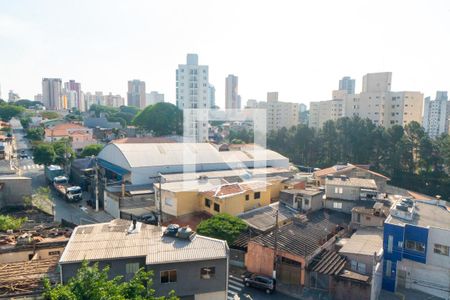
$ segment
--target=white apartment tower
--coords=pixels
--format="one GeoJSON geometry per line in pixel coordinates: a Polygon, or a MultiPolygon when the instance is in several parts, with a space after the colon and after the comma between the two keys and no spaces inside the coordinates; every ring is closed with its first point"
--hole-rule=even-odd
{"type": "Polygon", "coordinates": [[[135,80],[128,81],[127,103],[128,106],[134,106],[140,108],[145,108],[146,104],[146,86],[144,81],[139,80],[135,79],[135,80]]]}
{"type": "Polygon", "coordinates": [[[75,80],[68,80],[70,81],[64,83],[64,87],[65,93],[68,99],[68,107],[71,108],[75,107],[80,111],[85,111],[86,109],[81,89],[81,85],[79,82],[75,82],[75,80]]]}
{"type": "Polygon", "coordinates": [[[157,103],[160,103],[164,102],[164,94],[160,93],[156,91],[151,91],[151,92],[146,94],[146,106],[153,105],[157,103]]]}
{"type": "MultiPolygon", "coordinates": [[[[187,59],[186,64],[179,64],[176,73],[176,103],[178,108],[182,110],[187,109],[207,109],[211,108],[211,87],[209,83],[209,73],[207,65],[198,65],[198,54],[187,54],[187,59]]],[[[195,138],[196,141],[202,142],[208,139],[208,122],[197,122],[194,111],[191,111],[191,116],[185,116],[184,123],[185,121],[184,134],[185,136],[195,138]]]]}
{"type": "Polygon", "coordinates": [[[62,98],[62,87],[61,89],[62,82],[60,78],[43,78],[42,83],[42,98],[44,106],[48,109],[55,110],[60,110],[64,109],[62,98]]]}
{"type": "Polygon", "coordinates": [[[444,133],[448,133],[448,119],[450,111],[449,110],[449,105],[447,91],[438,91],[436,94],[436,99],[432,101],[430,97],[426,97],[424,104],[423,126],[425,130],[429,135],[430,137],[435,138],[439,136],[444,133]]]}
{"type": "Polygon", "coordinates": [[[339,80],[339,90],[342,91],[346,91],[348,95],[349,94],[355,94],[355,80],[347,76],[346,76],[339,80]]]}
{"type": "Polygon", "coordinates": [[[278,101],[278,92],[267,92],[267,104],[266,108],[267,116],[266,120],[267,122],[267,131],[278,130],[284,127],[288,129],[299,124],[299,103],[283,102],[278,101]]]}
{"type": "Polygon", "coordinates": [[[225,108],[228,109],[240,109],[241,107],[241,98],[238,93],[238,77],[234,75],[231,74],[226,78],[225,83],[225,108]]]}

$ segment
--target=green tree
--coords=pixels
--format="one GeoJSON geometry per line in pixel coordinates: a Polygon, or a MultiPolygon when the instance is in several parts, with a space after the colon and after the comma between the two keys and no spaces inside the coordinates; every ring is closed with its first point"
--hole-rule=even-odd
{"type": "Polygon", "coordinates": [[[206,220],[203,220],[197,227],[197,231],[199,234],[223,240],[226,240],[229,244],[233,243],[240,233],[247,229],[246,223],[239,218],[225,213],[220,213],[206,220]]]}
{"type": "Polygon", "coordinates": [[[38,101],[34,101],[26,99],[22,99],[15,102],[14,101],[14,105],[19,106],[21,106],[28,109],[29,108],[33,107],[37,105],[39,105],[43,106],[42,102],[38,101]]]}
{"type": "Polygon", "coordinates": [[[123,281],[121,275],[109,280],[109,267],[100,270],[97,263],[89,267],[88,261],[83,261],[82,265],[75,276],[69,280],[68,284],[59,284],[52,286],[48,278],[44,279],[44,290],[43,297],[47,300],[82,300],[86,299],[93,300],[104,300],[108,299],[117,300],[174,300],[178,299],[173,291],[167,296],[155,297],[155,290],[151,288],[152,284],[152,279],[153,273],[150,271],[147,272],[142,269],[139,270],[131,280],[127,282],[123,281]]]}
{"type": "Polygon", "coordinates": [[[16,218],[12,216],[6,215],[0,215],[0,231],[5,231],[10,229],[15,230],[20,229],[23,223],[27,221],[27,218],[16,218]]]}
{"type": "Polygon", "coordinates": [[[40,143],[33,149],[34,163],[39,164],[49,165],[55,162],[56,157],[56,153],[54,148],[52,144],[50,143],[40,143]]]}
{"type": "Polygon", "coordinates": [[[34,141],[40,141],[44,139],[45,132],[44,128],[40,127],[36,127],[36,128],[27,129],[26,134],[26,138],[27,138],[34,141]]]}
{"type": "Polygon", "coordinates": [[[59,165],[65,165],[69,162],[67,161],[72,161],[75,157],[75,153],[71,146],[71,142],[70,139],[64,138],[62,139],[61,139],[51,143],[54,149],[56,156],[54,162],[55,163],[59,165]]]}
{"type": "Polygon", "coordinates": [[[44,111],[40,113],[41,117],[44,119],[56,119],[60,118],[60,116],[57,112],[49,111],[44,111]]]}
{"type": "Polygon", "coordinates": [[[3,121],[9,122],[11,119],[18,116],[26,110],[23,107],[14,105],[13,104],[9,104],[3,103],[5,104],[0,104],[0,119],[3,121]]]}
{"type": "Polygon", "coordinates": [[[139,127],[152,132],[154,135],[158,136],[174,134],[181,134],[183,125],[182,120],[182,111],[174,105],[170,103],[158,103],[154,105],[147,106],[144,110],[137,114],[133,121],[133,124],[139,127]]]}
{"type": "Polygon", "coordinates": [[[99,144],[91,144],[93,145],[89,145],[84,148],[83,149],[79,156],[80,157],[84,157],[97,156],[102,149],[103,149],[103,145],[99,144]]]}

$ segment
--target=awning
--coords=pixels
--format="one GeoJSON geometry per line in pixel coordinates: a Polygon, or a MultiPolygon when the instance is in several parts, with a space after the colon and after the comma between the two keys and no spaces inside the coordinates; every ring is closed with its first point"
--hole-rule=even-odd
{"type": "Polygon", "coordinates": [[[130,173],[130,171],[106,161],[102,159],[98,158],[98,165],[112,172],[121,176],[125,175],[130,173]]]}

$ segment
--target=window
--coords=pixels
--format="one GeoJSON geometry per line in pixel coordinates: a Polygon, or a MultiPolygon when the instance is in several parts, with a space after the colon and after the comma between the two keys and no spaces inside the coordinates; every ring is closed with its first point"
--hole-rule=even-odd
{"type": "Polygon", "coordinates": [[[390,235],[388,237],[388,244],[387,248],[389,249],[387,249],[388,253],[392,253],[393,249],[393,237],[394,236],[390,235]]]}
{"type": "Polygon", "coordinates": [[[137,272],[139,269],[139,263],[127,263],[126,266],[126,274],[133,274],[137,273],[137,272]]]}
{"type": "Polygon", "coordinates": [[[386,265],[385,276],[387,277],[391,277],[392,269],[392,262],[390,260],[386,260],[386,265]]]}
{"type": "Polygon", "coordinates": [[[449,256],[449,249],[450,247],[445,245],[438,244],[434,244],[434,253],[446,256],[449,256]]]}
{"type": "Polygon", "coordinates": [[[207,198],[205,198],[205,206],[209,208],[210,206],[211,208],[211,200],[207,198]]]}
{"type": "Polygon", "coordinates": [[[304,204],[305,206],[309,206],[309,199],[304,199],[304,204]]]}
{"type": "Polygon", "coordinates": [[[214,203],[214,211],[219,212],[220,212],[220,205],[216,203],[214,203]]]}
{"type": "Polygon", "coordinates": [[[260,199],[260,192],[255,192],[254,195],[254,199],[260,199]]]}
{"type": "Polygon", "coordinates": [[[336,209],[342,209],[342,203],[340,202],[333,202],[333,208],[336,209]]]}
{"type": "Polygon", "coordinates": [[[51,256],[53,256],[60,255],[60,251],[49,251],[48,255],[51,256]]]}
{"type": "Polygon", "coordinates": [[[249,199],[249,195],[245,195],[245,200],[248,201],[249,199]]]}
{"type": "Polygon", "coordinates": [[[370,221],[371,219],[371,217],[370,216],[366,216],[365,220],[366,218],[366,221],[370,221]]]}
{"type": "Polygon", "coordinates": [[[420,242],[408,240],[406,242],[406,249],[415,251],[420,252],[425,252],[425,244],[420,242]]]}
{"type": "Polygon", "coordinates": [[[161,271],[160,273],[160,277],[161,283],[173,283],[177,282],[177,274],[176,270],[169,270],[167,271],[161,271]]]}
{"type": "Polygon", "coordinates": [[[367,273],[366,272],[366,265],[363,263],[359,262],[358,265],[357,272],[363,274],[367,273]]]}
{"type": "Polygon", "coordinates": [[[203,279],[210,279],[215,277],[215,267],[204,267],[200,269],[200,278],[203,279]]]}
{"type": "Polygon", "coordinates": [[[164,200],[164,204],[167,206],[173,206],[174,202],[174,200],[170,198],[165,198],[164,200]]]}

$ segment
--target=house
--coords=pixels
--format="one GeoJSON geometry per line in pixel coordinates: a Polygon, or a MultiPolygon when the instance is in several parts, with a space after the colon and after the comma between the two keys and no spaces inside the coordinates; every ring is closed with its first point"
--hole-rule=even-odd
{"type": "Polygon", "coordinates": [[[323,206],[323,191],[316,189],[292,189],[288,190],[282,190],[280,193],[279,201],[285,205],[291,208],[300,212],[306,212],[320,210],[323,206]]]}
{"type": "Polygon", "coordinates": [[[351,211],[352,215],[352,220],[351,225],[353,228],[368,227],[383,227],[385,219],[389,216],[390,211],[389,206],[384,205],[384,203],[380,202],[376,202],[371,208],[362,206],[353,207],[351,211]]]}
{"type": "Polygon", "coordinates": [[[52,126],[45,128],[45,141],[50,142],[59,140],[63,138],[69,138],[73,149],[77,151],[81,151],[85,147],[89,145],[97,143],[93,136],[92,130],[79,124],[75,123],[63,123],[61,124],[56,124],[52,126]]]}
{"type": "Polygon", "coordinates": [[[337,178],[329,176],[325,182],[325,192],[324,207],[345,212],[350,214],[353,207],[357,206],[372,207],[378,194],[377,189],[377,185],[373,179],[349,178],[343,175],[341,177],[337,178]]]}
{"type": "Polygon", "coordinates": [[[124,280],[130,280],[139,269],[143,268],[154,273],[152,288],[156,291],[157,296],[167,295],[172,289],[180,299],[227,299],[228,269],[229,250],[226,242],[192,233],[185,235],[170,236],[164,233],[165,228],[126,220],[116,219],[108,223],[103,223],[84,225],[76,227],[59,261],[62,282],[66,283],[75,275],[83,260],[93,263],[98,262],[100,268],[110,267],[109,277],[123,276],[124,280]]]}
{"type": "Polygon", "coordinates": [[[289,223],[295,218],[298,212],[294,210],[289,208],[285,205],[280,202],[276,202],[266,206],[253,209],[237,215],[240,219],[244,221],[255,233],[254,235],[268,232],[274,229],[278,217],[278,225],[280,227],[289,223]]]}
{"type": "Polygon", "coordinates": [[[337,237],[341,236],[346,231],[350,218],[347,214],[323,209],[294,219],[293,222],[279,228],[252,238],[248,243],[247,252],[245,256],[245,264],[248,271],[273,277],[275,257],[277,257],[276,270],[276,278],[278,282],[300,286],[304,286],[306,278],[306,268],[310,263],[314,257],[324,249],[328,249],[332,247],[337,237]],[[275,252],[275,244],[278,246],[275,252]]]}
{"type": "Polygon", "coordinates": [[[320,185],[325,185],[325,181],[328,176],[338,177],[344,175],[350,178],[354,178],[371,179],[375,180],[379,190],[384,193],[386,187],[386,183],[391,179],[379,173],[369,170],[369,166],[363,165],[356,165],[348,163],[344,165],[336,165],[331,167],[316,171],[313,174],[313,176],[317,181],[320,185]]]}
{"type": "MultiPolygon", "coordinates": [[[[165,220],[196,212],[203,211],[212,215],[219,213],[227,213],[232,215],[236,215],[257,207],[265,206],[270,204],[271,196],[270,183],[262,181],[248,181],[236,183],[229,183],[220,179],[202,179],[191,181],[175,182],[165,183],[161,184],[161,201],[163,216],[165,220]]],[[[154,185],[156,197],[156,206],[158,210],[160,205],[159,196],[159,185],[154,185]]]]}
{"type": "Polygon", "coordinates": [[[26,197],[31,199],[32,191],[31,182],[31,178],[27,177],[17,176],[0,176],[0,208],[7,207],[22,207],[26,205],[26,197]]]}
{"type": "Polygon", "coordinates": [[[425,201],[406,199],[401,199],[392,204],[390,211],[390,215],[386,220],[384,225],[383,246],[384,253],[382,287],[386,291],[394,292],[404,289],[418,290],[431,295],[445,299],[450,299],[450,272],[450,216],[450,212],[443,201],[431,200],[425,201]]]}
{"type": "Polygon", "coordinates": [[[70,231],[56,229],[44,230],[40,229],[0,235],[0,298],[17,299],[38,299],[41,295],[43,291],[43,279],[48,278],[52,284],[58,283],[60,278],[58,267],[58,261],[69,239],[66,235],[70,231]]]}

